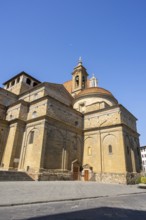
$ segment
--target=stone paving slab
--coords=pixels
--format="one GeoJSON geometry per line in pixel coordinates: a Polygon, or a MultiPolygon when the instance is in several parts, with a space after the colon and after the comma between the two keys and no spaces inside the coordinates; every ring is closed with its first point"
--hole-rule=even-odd
{"type": "Polygon", "coordinates": [[[7,206],[27,204],[43,203],[47,202],[72,200],[83,199],[103,197],[118,196],[122,195],[133,194],[146,193],[146,189],[141,189],[136,185],[109,184],[101,184],[94,182],[69,181],[56,181],[28,182],[0,182],[0,206],[7,206]]]}

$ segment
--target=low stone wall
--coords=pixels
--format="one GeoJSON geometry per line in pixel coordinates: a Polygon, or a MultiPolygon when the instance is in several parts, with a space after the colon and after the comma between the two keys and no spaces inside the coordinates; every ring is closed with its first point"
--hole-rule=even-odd
{"type": "Polygon", "coordinates": [[[38,177],[38,180],[41,181],[57,181],[55,180],[62,181],[67,181],[72,180],[72,173],[70,172],[60,172],[52,171],[48,171],[46,172],[40,173],[38,177]]]}
{"type": "Polygon", "coordinates": [[[95,174],[95,181],[105,183],[115,183],[126,184],[126,174],[112,173],[101,173],[103,174],[97,173],[99,174],[95,174]]]}
{"type": "Polygon", "coordinates": [[[101,173],[96,173],[95,176],[95,181],[104,183],[112,183],[127,184],[136,184],[138,183],[138,179],[142,176],[142,173],[105,173],[99,174],[101,173]]]}

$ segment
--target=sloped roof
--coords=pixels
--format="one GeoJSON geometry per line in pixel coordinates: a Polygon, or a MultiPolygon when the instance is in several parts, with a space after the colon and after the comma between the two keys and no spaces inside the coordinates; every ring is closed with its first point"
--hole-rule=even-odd
{"type": "Polygon", "coordinates": [[[63,84],[67,91],[71,94],[72,92],[72,80],[70,80],[68,81],[63,84]]]}
{"type": "Polygon", "coordinates": [[[38,83],[41,83],[39,80],[33,77],[27,73],[23,71],[19,73],[13,77],[3,83],[3,85],[5,85],[11,81],[22,75],[24,75],[32,79],[38,83]]]}

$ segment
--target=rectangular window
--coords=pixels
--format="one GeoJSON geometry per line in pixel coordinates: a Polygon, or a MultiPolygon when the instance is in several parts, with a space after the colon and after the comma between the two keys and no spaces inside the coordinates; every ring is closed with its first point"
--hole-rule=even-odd
{"type": "Polygon", "coordinates": [[[112,146],[110,144],[108,147],[109,154],[112,154],[112,146]]]}
{"type": "Polygon", "coordinates": [[[92,148],[90,147],[88,147],[88,156],[91,156],[92,154],[92,148]]]}
{"type": "Polygon", "coordinates": [[[79,111],[83,113],[85,112],[85,103],[81,103],[79,106],[79,111]]]}
{"type": "Polygon", "coordinates": [[[34,140],[34,131],[31,131],[30,133],[29,140],[29,144],[32,144],[34,140]]]}

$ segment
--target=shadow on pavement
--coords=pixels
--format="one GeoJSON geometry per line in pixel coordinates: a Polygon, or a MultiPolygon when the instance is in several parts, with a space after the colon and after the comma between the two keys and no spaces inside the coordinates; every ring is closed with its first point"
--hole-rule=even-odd
{"type": "Polygon", "coordinates": [[[44,216],[29,218],[27,219],[36,220],[99,220],[109,220],[109,219],[113,220],[117,220],[117,219],[121,220],[125,219],[124,220],[128,219],[133,220],[146,219],[146,211],[136,210],[125,209],[105,207],[101,207],[101,208],[90,209],[86,210],[77,211],[66,213],[57,214],[44,216]]]}

